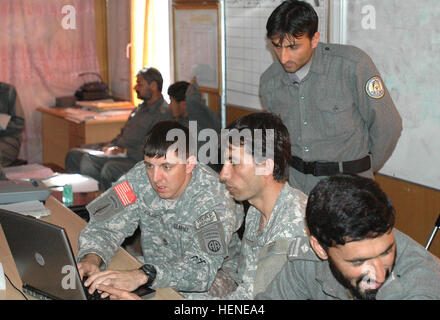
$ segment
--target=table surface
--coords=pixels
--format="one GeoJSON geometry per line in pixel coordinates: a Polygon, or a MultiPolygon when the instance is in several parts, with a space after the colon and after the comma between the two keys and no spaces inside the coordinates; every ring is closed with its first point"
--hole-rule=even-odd
{"type": "MultiPolygon", "coordinates": [[[[41,218],[41,219],[64,228],[70,240],[73,253],[76,257],[78,250],[78,238],[80,231],[85,227],[86,222],[67,208],[52,196],[49,197],[46,201],[46,207],[51,211],[51,215],[41,218]]],[[[2,229],[0,228],[0,262],[2,262],[3,268],[5,273],[17,288],[21,288],[22,284],[11,253],[2,229]]],[[[128,253],[124,249],[120,248],[115,255],[109,265],[109,269],[118,270],[132,270],[140,267],[141,263],[128,253]]],[[[184,298],[177,292],[170,288],[161,288],[156,290],[156,294],[150,300],[180,300],[184,298]]],[[[0,290],[0,300],[20,300],[24,299],[19,292],[15,290],[6,278],[6,290],[0,290]]],[[[35,298],[27,296],[32,301],[35,298]]]]}

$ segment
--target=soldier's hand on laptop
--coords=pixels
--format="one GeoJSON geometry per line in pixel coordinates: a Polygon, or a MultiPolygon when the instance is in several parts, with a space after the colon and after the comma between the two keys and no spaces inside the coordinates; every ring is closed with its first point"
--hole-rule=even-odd
{"type": "Polygon", "coordinates": [[[96,273],[100,273],[100,266],[102,262],[102,260],[98,255],[94,254],[88,254],[83,257],[79,263],[77,263],[77,267],[80,275],[81,280],[82,279],[86,276],[88,277],[96,273]]]}
{"type": "Polygon", "coordinates": [[[84,285],[89,287],[89,292],[92,293],[96,290],[96,286],[102,284],[124,290],[131,291],[146,283],[148,279],[144,272],[140,270],[136,269],[129,271],[122,271],[108,270],[90,275],[84,285]]]}
{"type": "Polygon", "coordinates": [[[111,300],[142,300],[142,298],[135,294],[128,291],[112,287],[113,286],[107,286],[103,284],[100,284],[95,288],[101,292],[103,292],[102,297],[104,298],[108,295],[109,295],[111,300]]]}

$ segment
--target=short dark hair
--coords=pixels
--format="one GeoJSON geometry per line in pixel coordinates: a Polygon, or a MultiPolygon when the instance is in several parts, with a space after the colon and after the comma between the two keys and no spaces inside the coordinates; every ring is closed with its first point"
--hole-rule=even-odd
{"type": "Polygon", "coordinates": [[[169,149],[174,143],[179,142],[179,145],[177,145],[176,151],[180,150],[185,147],[185,154],[187,159],[192,153],[190,149],[190,136],[189,129],[185,126],[176,121],[172,120],[166,120],[157,122],[147,134],[145,139],[144,150],[144,155],[150,158],[158,158],[165,157],[169,149]],[[179,133],[179,135],[173,135],[173,139],[167,140],[167,135],[172,129],[176,129],[175,133],[179,133]]]}
{"type": "Polygon", "coordinates": [[[190,84],[188,82],[184,81],[179,81],[169,86],[169,87],[167,92],[169,96],[174,98],[177,102],[185,101],[186,99],[186,93],[188,88],[190,84]]]}
{"type": "Polygon", "coordinates": [[[369,238],[375,238],[388,232],[393,228],[395,220],[395,210],[390,200],[374,180],[350,174],[340,174],[322,179],[312,190],[309,196],[306,208],[306,223],[311,235],[315,237],[325,249],[337,245],[343,245],[348,242],[361,240],[369,238]]]}
{"type": "Polygon", "coordinates": [[[316,12],[310,4],[304,1],[288,0],[282,3],[273,11],[268,19],[266,26],[267,33],[266,35],[268,39],[272,39],[275,36],[279,36],[281,43],[285,37],[293,36],[295,39],[305,34],[311,39],[318,30],[318,17],[316,12]]]}
{"type": "MultiPolygon", "coordinates": [[[[251,135],[249,143],[255,146],[255,140],[260,138],[255,135],[255,129],[261,129],[261,147],[262,145],[261,155],[264,159],[267,153],[266,147],[267,143],[267,129],[273,129],[273,151],[274,169],[273,176],[276,181],[283,182],[289,179],[289,164],[291,157],[291,144],[288,130],[282,121],[280,117],[272,113],[259,112],[257,113],[253,113],[240,118],[231,123],[227,128],[230,134],[232,130],[236,129],[239,133],[246,129],[250,130],[251,135]]],[[[256,151],[254,147],[250,150],[245,150],[250,154],[256,159],[256,151]]],[[[240,145],[245,145],[246,141],[240,137],[240,145]]],[[[228,142],[233,144],[234,140],[229,136],[228,142]]]]}
{"type": "Polygon", "coordinates": [[[145,67],[139,71],[136,76],[138,77],[140,76],[144,78],[149,84],[154,81],[157,83],[158,89],[161,93],[162,91],[163,83],[163,79],[161,73],[156,69],[152,67],[145,67]]]}

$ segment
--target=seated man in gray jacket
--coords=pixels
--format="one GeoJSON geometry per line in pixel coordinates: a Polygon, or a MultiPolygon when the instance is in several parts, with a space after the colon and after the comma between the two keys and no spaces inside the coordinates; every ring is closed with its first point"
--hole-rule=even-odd
{"type": "MultiPolygon", "coordinates": [[[[182,124],[190,128],[190,133],[193,126],[197,126],[197,136],[198,138],[201,131],[208,128],[213,130],[219,135],[221,128],[221,124],[220,119],[216,112],[210,109],[202,98],[200,89],[195,78],[194,77],[190,83],[183,81],[179,81],[169,86],[168,91],[167,91],[170,98],[170,102],[169,107],[173,115],[174,119],[178,121],[182,124]]],[[[207,162],[207,164],[217,172],[221,171],[220,160],[215,163],[207,162]]],[[[197,150],[200,151],[202,146],[206,143],[202,134],[201,139],[197,141],[197,150]]],[[[206,155],[197,153],[199,160],[206,155]]],[[[207,158],[211,157],[208,150],[207,158]]]]}
{"type": "Polygon", "coordinates": [[[299,237],[291,243],[288,256],[288,261],[263,294],[257,295],[257,299],[318,299],[322,300],[371,299],[383,300],[420,299],[440,299],[440,260],[431,254],[409,237],[394,228],[395,210],[389,199],[374,181],[367,178],[351,175],[338,175],[321,180],[310,193],[306,210],[306,223],[310,232],[310,240],[306,237],[299,237]]]}
{"type": "Polygon", "coordinates": [[[24,113],[16,90],[14,86],[9,84],[0,82],[0,116],[1,122],[7,124],[3,128],[0,124],[0,165],[4,167],[11,165],[18,157],[22,140],[22,136],[21,135],[24,128],[24,113]]]}
{"type": "Polygon", "coordinates": [[[143,159],[143,144],[146,134],[158,121],[165,120],[171,120],[172,116],[167,104],[162,95],[162,87],[163,81],[161,73],[156,68],[144,68],[138,72],[135,88],[138,98],[144,100],[141,104],[133,110],[119,135],[109,142],[92,145],[85,145],[80,148],[70,150],[66,156],[65,162],[65,166],[68,172],[79,173],[90,176],[99,182],[99,186],[101,190],[106,190],[122,175],[132,168],[135,164],[143,159]],[[81,148],[94,149],[103,151],[104,155],[96,155],[92,152],[86,152],[81,148]]]}

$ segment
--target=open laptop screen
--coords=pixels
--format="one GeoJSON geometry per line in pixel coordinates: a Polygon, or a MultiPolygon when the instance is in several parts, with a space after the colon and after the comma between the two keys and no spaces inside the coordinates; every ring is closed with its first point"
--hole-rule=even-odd
{"type": "Polygon", "coordinates": [[[64,229],[60,227],[35,218],[0,209],[0,221],[20,276],[24,288],[34,288],[44,294],[53,299],[74,300],[85,300],[86,296],[78,272],[75,259],[68,239],[64,229]]]}

